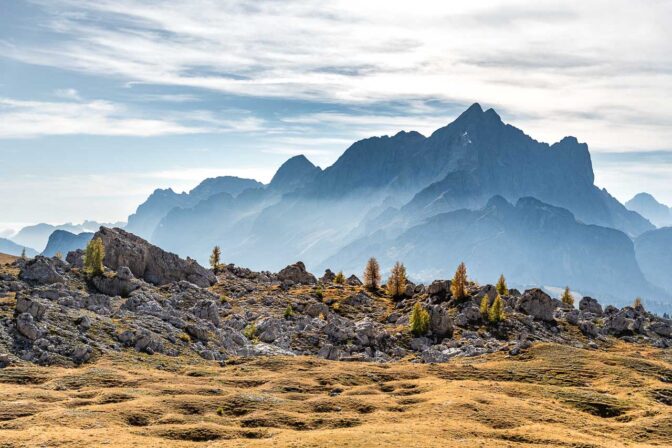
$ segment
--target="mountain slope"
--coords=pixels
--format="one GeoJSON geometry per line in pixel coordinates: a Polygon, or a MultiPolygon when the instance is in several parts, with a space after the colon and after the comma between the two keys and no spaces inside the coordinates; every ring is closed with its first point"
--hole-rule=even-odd
{"type": "Polygon", "coordinates": [[[21,256],[21,255],[25,247],[26,255],[29,257],[33,257],[39,253],[37,251],[29,247],[22,246],[10,240],[4,238],[0,238],[0,253],[16,256],[21,256]]]}
{"type": "Polygon", "coordinates": [[[466,262],[472,276],[480,281],[494,281],[503,269],[506,276],[521,285],[539,285],[563,287],[567,284],[583,293],[609,298],[617,303],[629,303],[635,295],[656,296],[664,295],[645,279],[637,264],[632,241],[622,232],[604,227],[582,224],[568,210],[552,206],[533,198],[521,198],[514,206],[501,197],[493,197],[483,209],[473,211],[465,209],[436,215],[393,238],[387,238],[382,232],[354,242],[321,264],[351,270],[360,269],[371,254],[377,256],[382,266],[388,269],[395,260],[401,260],[422,280],[438,277],[450,278],[456,266],[462,261],[466,262]]]}
{"type": "Polygon", "coordinates": [[[93,233],[89,232],[85,232],[77,234],[62,230],[55,230],[50,236],[46,247],[42,254],[42,255],[50,257],[54,256],[59,252],[64,258],[70,251],[74,251],[78,249],[84,249],[93,236],[93,233]]]}
{"type": "Polygon", "coordinates": [[[637,258],[643,272],[647,279],[672,294],[672,227],[667,227],[647,232],[635,239],[635,245],[637,258]]]}

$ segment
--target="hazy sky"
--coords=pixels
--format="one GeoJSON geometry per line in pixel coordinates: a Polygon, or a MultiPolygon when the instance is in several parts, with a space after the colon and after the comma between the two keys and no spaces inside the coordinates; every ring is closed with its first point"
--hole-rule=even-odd
{"type": "Polygon", "coordinates": [[[447,123],[474,101],[496,109],[504,119],[538,140],[552,142],[571,134],[590,145],[599,184],[623,201],[643,189],[672,204],[672,0],[511,1],[237,1],[189,0],[164,2],[141,0],[9,0],[0,2],[0,233],[6,228],[39,221],[123,220],[155,187],[191,188],[207,176],[230,174],[266,180],[287,157],[302,153],[321,166],[329,165],[354,141],[364,137],[414,129],[426,134],[447,123]]]}

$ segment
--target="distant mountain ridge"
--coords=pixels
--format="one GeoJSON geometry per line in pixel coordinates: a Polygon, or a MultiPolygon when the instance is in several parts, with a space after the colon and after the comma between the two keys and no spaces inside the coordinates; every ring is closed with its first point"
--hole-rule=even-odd
{"type": "Polygon", "coordinates": [[[83,232],[79,234],[75,234],[64,230],[55,230],[50,236],[46,247],[42,254],[42,255],[50,257],[54,256],[59,253],[64,257],[67,257],[68,252],[80,249],[84,249],[95,233],[90,232],[83,232]]]}
{"type": "Polygon", "coordinates": [[[39,252],[43,251],[46,247],[49,238],[54,231],[59,230],[64,230],[76,234],[84,232],[95,232],[100,226],[119,227],[125,224],[120,222],[114,223],[101,223],[94,221],[85,221],[80,224],[67,223],[59,225],[53,225],[44,223],[28,226],[23,228],[15,235],[10,239],[20,245],[33,248],[39,252]]]}
{"type": "Polygon", "coordinates": [[[150,239],[159,222],[174,208],[187,208],[192,207],[216,194],[225,193],[236,196],[245,190],[252,188],[260,188],[264,184],[252,179],[247,179],[230,176],[222,176],[204,180],[196,187],[187,193],[175,193],[171,188],[155,190],[144,203],[140,205],[135,213],[129,216],[128,223],[125,227],[128,231],[144,238],[150,239]]]}
{"type": "Polygon", "coordinates": [[[20,245],[8,239],[4,238],[0,238],[0,252],[8,255],[17,256],[21,256],[24,249],[27,257],[33,257],[39,253],[32,248],[20,245]]]}
{"type": "Polygon", "coordinates": [[[624,204],[629,209],[638,213],[646,218],[658,227],[672,226],[672,208],[659,202],[649,193],[639,193],[624,204]]]}

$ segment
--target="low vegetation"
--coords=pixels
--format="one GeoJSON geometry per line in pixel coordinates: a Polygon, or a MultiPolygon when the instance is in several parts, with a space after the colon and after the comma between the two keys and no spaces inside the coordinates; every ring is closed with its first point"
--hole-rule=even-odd
{"type": "Polygon", "coordinates": [[[413,308],[412,313],[410,319],[410,330],[413,335],[420,336],[425,334],[429,331],[430,316],[427,310],[425,310],[420,303],[416,302],[413,308]]]}

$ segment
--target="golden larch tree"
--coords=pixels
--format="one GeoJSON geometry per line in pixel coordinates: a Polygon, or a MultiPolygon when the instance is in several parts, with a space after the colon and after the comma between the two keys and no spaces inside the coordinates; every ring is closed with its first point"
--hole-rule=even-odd
{"type": "Polygon", "coordinates": [[[391,271],[391,274],[388,280],[386,285],[387,293],[391,296],[395,298],[401,297],[404,293],[407,285],[406,272],[405,266],[397,260],[391,271]]]}
{"type": "Polygon", "coordinates": [[[458,267],[452,280],[451,285],[451,293],[454,298],[459,300],[465,298],[467,294],[466,288],[468,279],[467,278],[467,270],[465,265],[462,261],[458,267]]]}
{"type": "Polygon", "coordinates": [[[498,294],[506,296],[509,292],[508,291],[508,287],[506,281],[506,280],[503,274],[501,274],[498,281],[496,285],[496,289],[498,293],[498,294]]]}
{"type": "Polygon", "coordinates": [[[375,257],[371,257],[368,261],[364,273],[364,285],[369,289],[373,291],[377,290],[380,285],[381,280],[380,269],[379,265],[375,257]]]}

